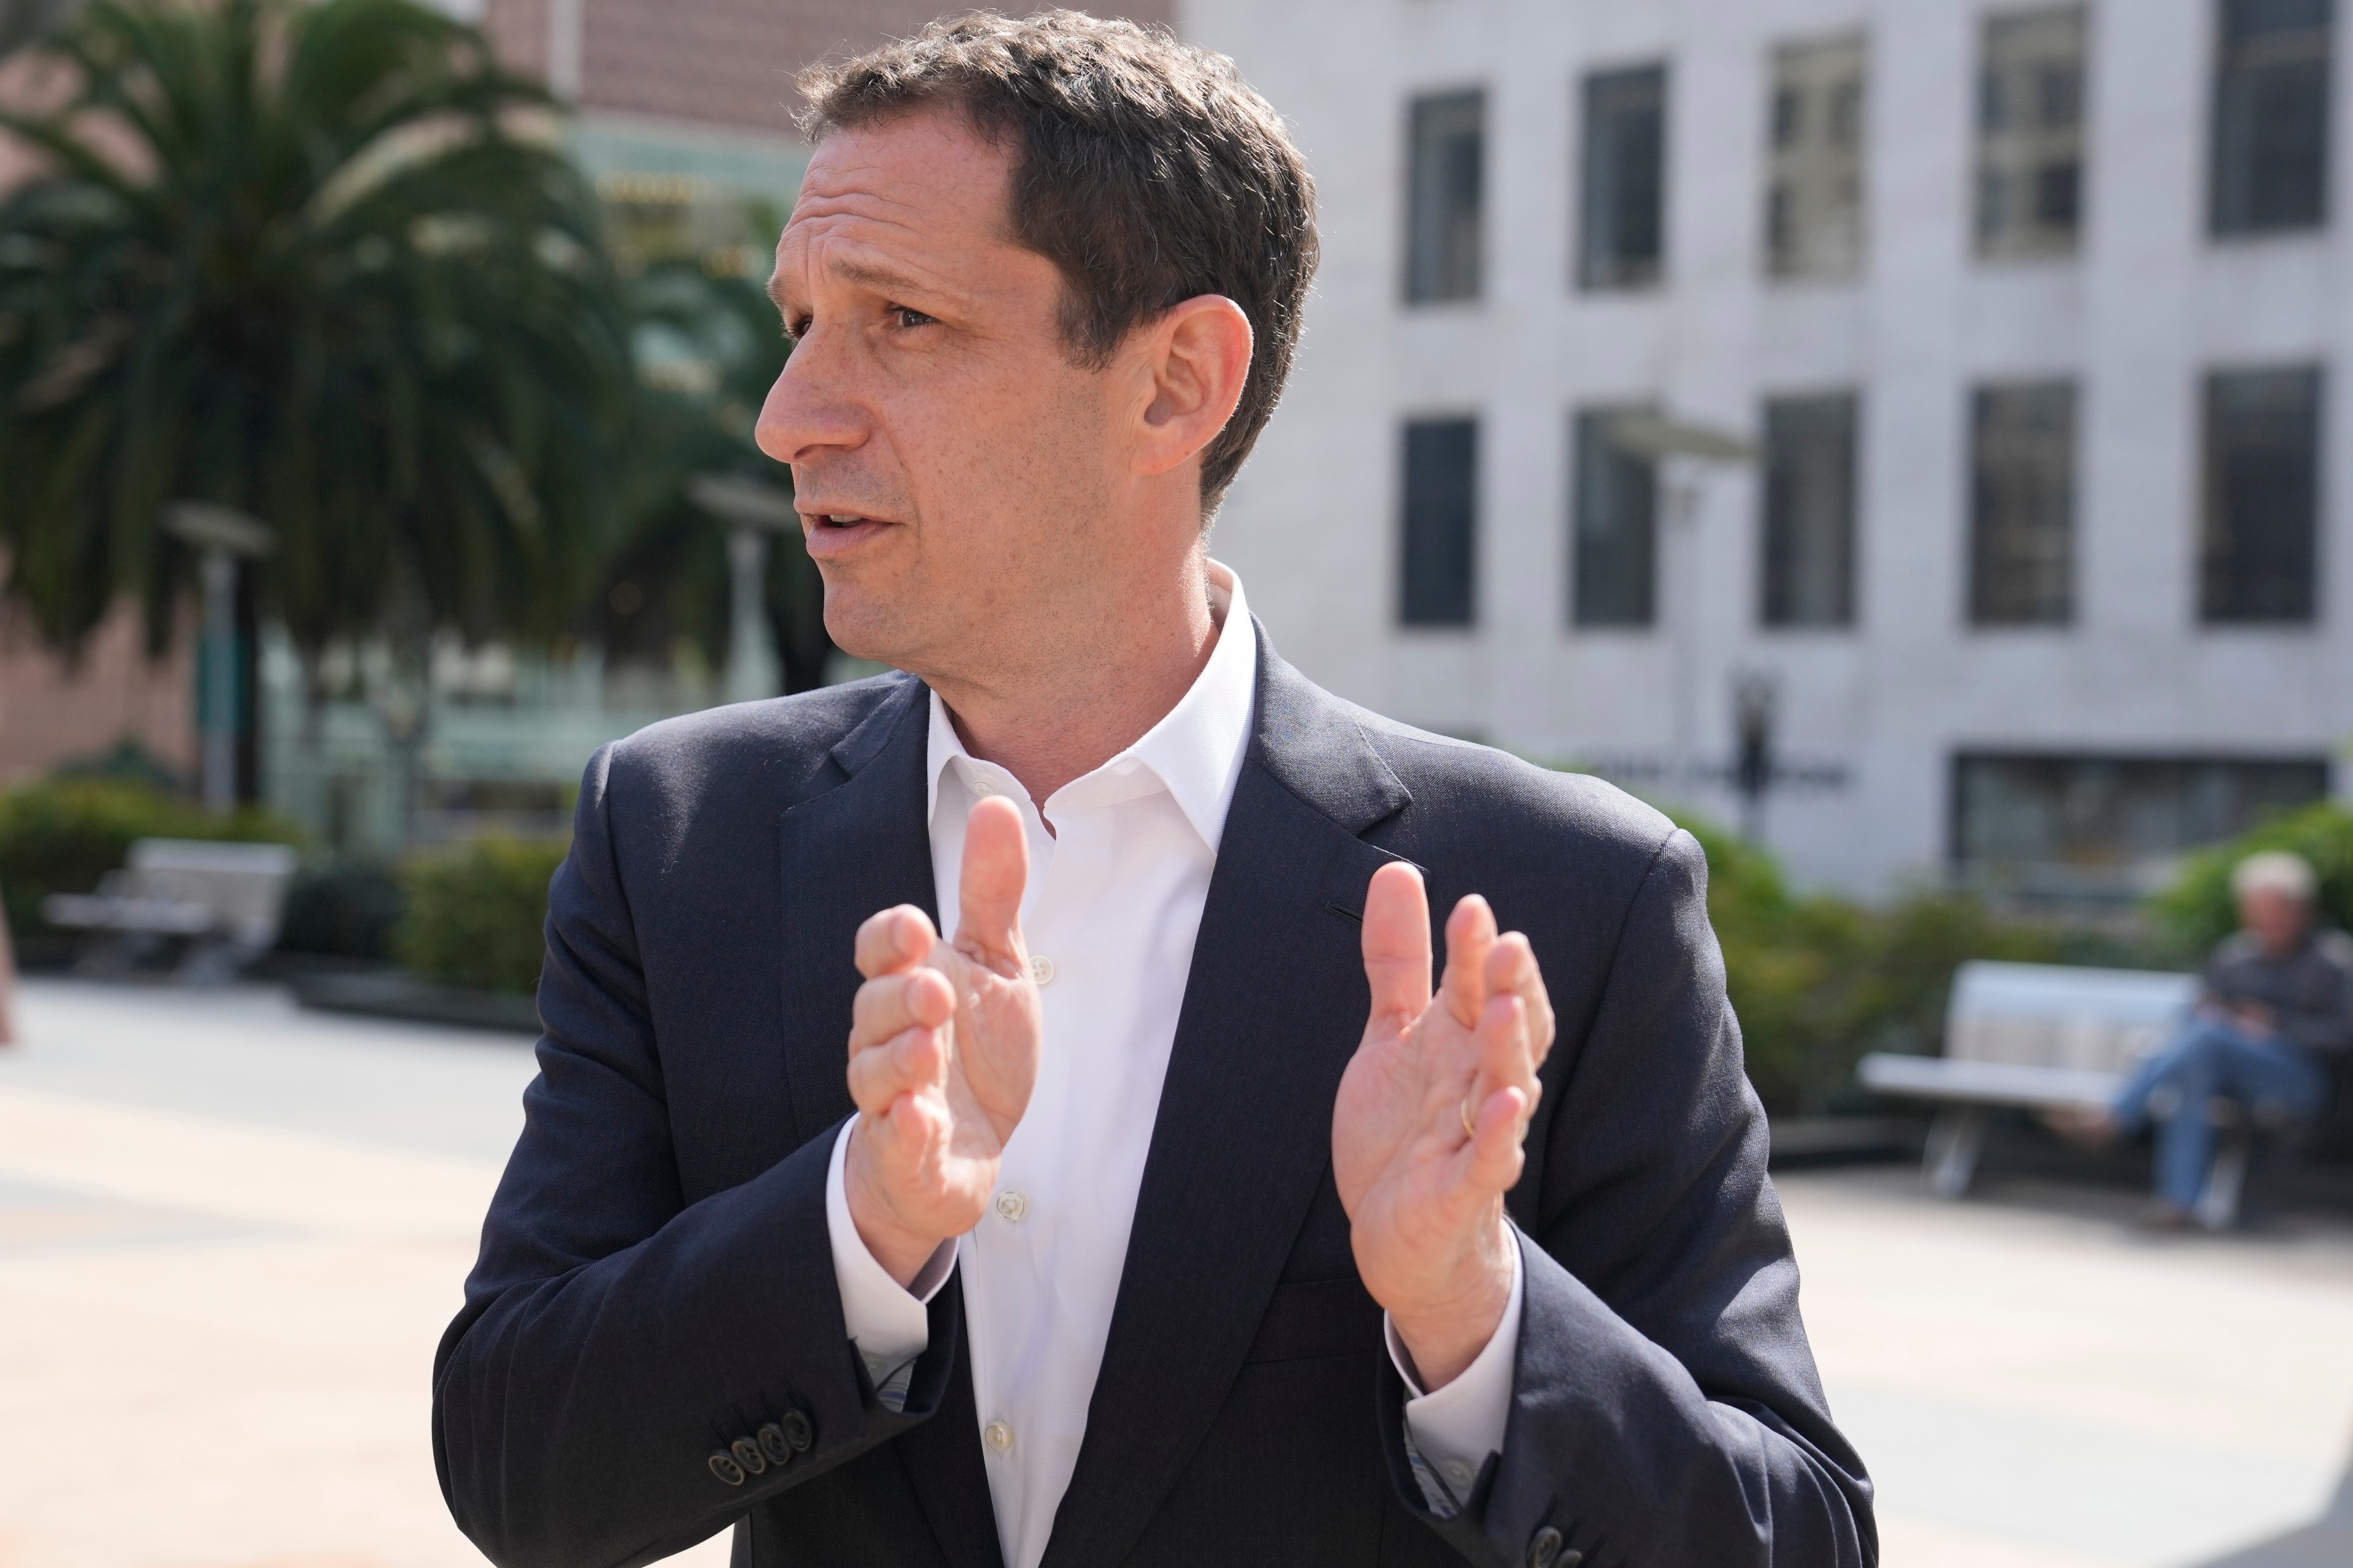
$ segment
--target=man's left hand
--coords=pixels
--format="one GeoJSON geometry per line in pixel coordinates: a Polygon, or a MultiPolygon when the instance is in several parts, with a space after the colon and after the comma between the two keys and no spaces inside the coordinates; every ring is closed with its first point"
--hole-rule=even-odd
{"type": "Polygon", "coordinates": [[[1493,912],[1477,894],[1461,899],[1447,922],[1447,968],[1433,999],[1429,908],[1420,876],[1411,866],[1393,861],[1374,874],[1361,932],[1372,1007],[1362,1042],[1343,1077],[1335,1105],[1333,1142],[1335,1180],[1352,1225],[1352,1247],[1363,1283],[1389,1314],[1428,1392],[1452,1382],[1492,1339],[1510,1301],[1514,1243],[1502,1202],[1523,1168],[1522,1139],[1541,1091],[1535,1074],[1554,1038],[1554,1016],[1530,944],[1519,932],[1499,935],[1493,912]]]}

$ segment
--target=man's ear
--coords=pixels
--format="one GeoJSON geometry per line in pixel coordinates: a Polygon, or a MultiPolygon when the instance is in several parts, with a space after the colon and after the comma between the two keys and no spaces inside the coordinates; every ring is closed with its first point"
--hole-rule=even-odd
{"type": "Polygon", "coordinates": [[[1178,303],[1143,331],[1145,385],[1135,453],[1137,472],[1158,475],[1176,468],[1212,442],[1230,418],[1243,391],[1250,362],[1253,336],[1248,318],[1234,300],[1220,295],[1202,295],[1178,303]]]}

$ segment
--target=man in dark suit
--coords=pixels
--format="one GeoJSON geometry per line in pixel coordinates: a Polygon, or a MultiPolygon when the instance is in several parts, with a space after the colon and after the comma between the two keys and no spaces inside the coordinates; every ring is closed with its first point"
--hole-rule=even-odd
{"type": "Polygon", "coordinates": [[[1689,837],[1609,787],[1401,727],[1325,695],[1278,658],[1204,532],[1281,390],[1315,255],[1312,183],[1274,113],[1219,59],[1134,27],[1064,14],[954,22],[806,79],[818,142],[771,284],[797,347],[761,416],[763,448],[789,463],[836,641],[911,673],[663,723],[599,752],[585,779],[572,854],[551,889],[539,1080],[436,1375],[436,1458],[459,1523],[502,1565],[642,1563],[734,1524],[738,1563],[1084,1568],[1118,1563],[1861,1564],[1876,1562],[1868,1481],[1830,1420],[1797,1311],[1797,1281],[1689,837]],[[1450,910],[1435,992],[1430,892],[1450,910]]]}

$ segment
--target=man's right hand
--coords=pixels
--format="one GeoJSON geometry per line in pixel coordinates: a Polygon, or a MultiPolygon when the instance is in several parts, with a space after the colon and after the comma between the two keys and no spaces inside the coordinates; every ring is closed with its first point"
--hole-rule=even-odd
{"type": "Polygon", "coordinates": [[[960,916],[954,942],[943,943],[922,910],[903,904],[867,919],[856,939],[856,963],[866,979],[856,996],[848,1070],[849,1088],[860,1111],[846,1155],[845,1187],[852,1220],[871,1255],[902,1286],[911,1284],[944,1242],[976,1226],[993,1195],[1002,1151],[1024,1112],[1036,1078],[1042,1043],[1042,1007],[1018,922],[1028,870],[1028,845],[1019,809],[1002,796],[979,801],[969,816],[960,877],[960,916]]]}

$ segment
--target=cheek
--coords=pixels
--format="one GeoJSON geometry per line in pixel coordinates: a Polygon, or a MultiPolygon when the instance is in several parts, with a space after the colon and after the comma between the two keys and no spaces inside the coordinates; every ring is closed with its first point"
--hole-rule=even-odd
{"type": "Polygon", "coordinates": [[[1055,365],[1019,367],[1017,373],[948,383],[938,395],[911,406],[900,433],[924,518],[965,521],[958,534],[1002,539],[1008,528],[1060,526],[1055,520],[1100,498],[1108,451],[1102,378],[1055,365]]]}

